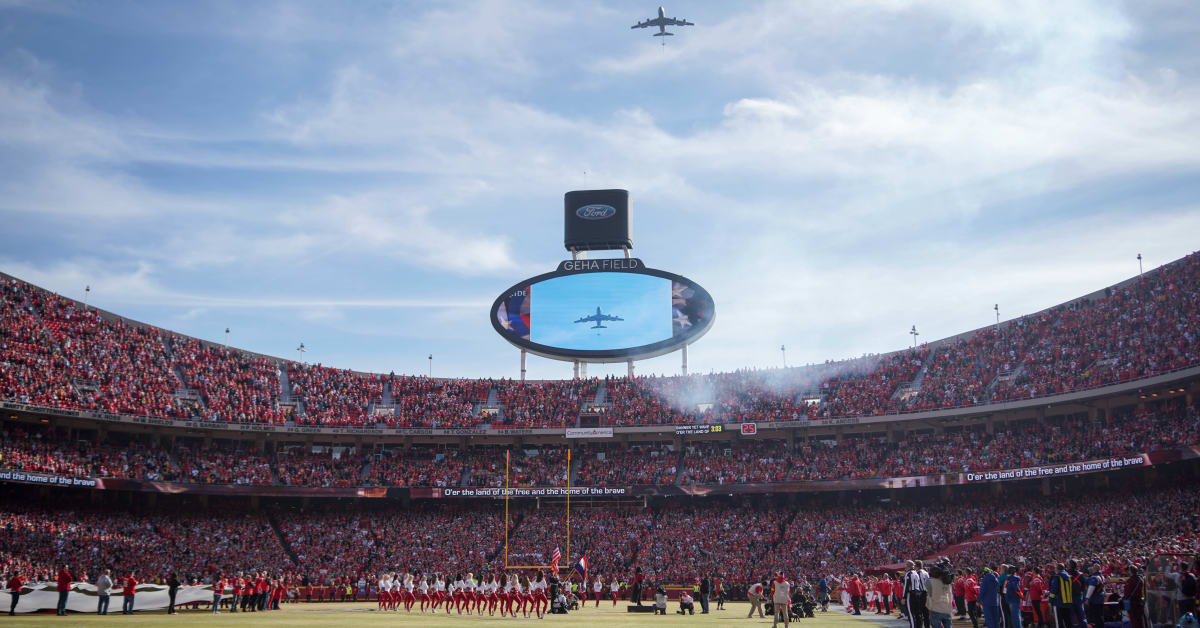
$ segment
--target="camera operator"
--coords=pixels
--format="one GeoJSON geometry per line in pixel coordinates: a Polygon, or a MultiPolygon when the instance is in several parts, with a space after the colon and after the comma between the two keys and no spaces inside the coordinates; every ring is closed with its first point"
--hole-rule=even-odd
{"type": "Polygon", "coordinates": [[[942,558],[931,566],[928,584],[928,610],[933,628],[952,628],[953,598],[953,588],[954,574],[948,559],[942,558]]]}
{"type": "Polygon", "coordinates": [[[679,600],[680,607],[676,614],[682,615],[686,614],[690,615],[694,615],[694,600],[688,591],[685,590],[681,592],[679,600]]]}
{"type": "Polygon", "coordinates": [[[930,577],[923,567],[923,562],[919,560],[915,561],[906,561],[908,569],[903,578],[903,590],[907,614],[910,624],[910,628],[930,628],[930,621],[926,603],[928,592],[928,582],[930,577]]]}
{"type": "Polygon", "coordinates": [[[751,606],[747,618],[751,618],[757,608],[759,618],[765,618],[763,606],[763,601],[765,597],[766,583],[764,580],[762,583],[756,582],[751,584],[747,592],[747,596],[751,606]]]}

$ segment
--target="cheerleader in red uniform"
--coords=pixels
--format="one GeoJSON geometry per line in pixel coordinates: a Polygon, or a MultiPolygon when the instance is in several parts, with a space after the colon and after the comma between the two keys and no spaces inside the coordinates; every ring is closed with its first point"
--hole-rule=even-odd
{"type": "Polygon", "coordinates": [[[530,598],[528,592],[529,583],[527,578],[523,575],[519,575],[516,586],[514,590],[514,594],[516,603],[516,611],[522,612],[525,618],[530,617],[526,606],[530,603],[530,598]]]}
{"type": "Polygon", "coordinates": [[[418,598],[420,602],[420,611],[424,613],[428,604],[431,609],[432,607],[432,599],[429,594],[430,585],[428,581],[428,576],[423,573],[417,586],[418,598]]]}
{"type": "Polygon", "coordinates": [[[497,575],[493,574],[488,581],[486,585],[488,612],[490,616],[494,616],[499,600],[499,595],[500,583],[497,575]]]}
{"type": "Polygon", "coordinates": [[[548,605],[548,599],[546,595],[546,591],[548,584],[542,571],[538,570],[535,575],[534,579],[530,584],[530,591],[531,603],[533,610],[539,619],[543,619],[545,610],[548,605]]]}
{"type": "Polygon", "coordinates": [[[501,616],[509,615],[516,616],[513,608],[515,591],[518,585],[515,574],[509,573],[500,596],[501,602],[501,616]]]}

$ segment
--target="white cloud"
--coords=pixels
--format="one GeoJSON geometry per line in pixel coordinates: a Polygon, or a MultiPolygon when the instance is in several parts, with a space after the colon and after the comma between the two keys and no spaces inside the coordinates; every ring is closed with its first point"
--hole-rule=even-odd
{"type": "MultiPolygon", "coordinates": [[[[1031,311],[1125,277],[1133,263],[1105,261],[1127,242],[1160,257],[1186,254],[1198,209],[1153,199],[1136,208],[1098,200],[1094,211],[1057,208],[1052,194],[1082,190],[1098,196],[1109,181],[1189,175],[1200,167],[1200,100],[1190,56],[1132,49],[1153,34],[1121,5],[871,2],[738,4],[729,17],[690,17],[699,24],[662,49],[649,39],[589,49],[593,29],[624,21],[624,9],[487,2],[375,13],[348,8],[344,22],[304,5],[251,7],[243,24],[221,27],[219,35],[290,50],[300,58],[336,48],[335,70],[305,80],[283,106],[279,94],[247,93],[238,116],[259,122],[240,135],[213,132],[211,120],[165,128],[90,104],[85,86],[62,85],[51,66],[18,51],[18,71],[0,73],[0,134],[11,169],[0,177],[0,211],[9,220],[44,219],[83,244],[59,262],[11,258],[4,268],[77,297],[85,281],[114,302],[190,308],[183,317],[198,318],[207,309],[291,308],[300,319],[346,329],[371,328],[358,318],[364,308],[430,309],[429,330],[444,322],[447,336],[478,332],[490,298],[338,298],[226,294],[201,284],[181,289],[177,277],[211,269],[252,269],[268,282],[303,263],[340,265],[347,259],[379,261],[379,285],[416,273],[452,289],[544,271],[562,190],[585,187],[631,188],[639,213],[634,235],[650,255],[695,275],[721,302],[720,322],[693,357],[722,368],[775,363],[780,341],[795,347],[795,360],[833,358],[902,346],[913,321],[932,339],[987,321],[988,304],[1000,301],[1005,316],[1031,311]],[[138,168],[147,165],[202,175],[237,174],[205,186],[158,181],[138,168]]],[[[175,24],[200,38],[214,25],[175,24]]]]}

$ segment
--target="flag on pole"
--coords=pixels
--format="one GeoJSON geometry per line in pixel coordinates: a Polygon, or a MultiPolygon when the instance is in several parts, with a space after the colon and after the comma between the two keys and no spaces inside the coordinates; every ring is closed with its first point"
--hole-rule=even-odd
{"type": "Polygon", "coordinates": [[[586,551],[577,562],[573,565],[572,569],[580,573],[582,577],[586,579],[587,575],[587,562],[586,551]]]}
{"type": "Polygon", "coordinates": [[[551,564],[551,570],[552,574],[557,575],[559,571],[559,562],[561,558],[561,553],[559,547],[556,546],[552,555],[551,564]]]}

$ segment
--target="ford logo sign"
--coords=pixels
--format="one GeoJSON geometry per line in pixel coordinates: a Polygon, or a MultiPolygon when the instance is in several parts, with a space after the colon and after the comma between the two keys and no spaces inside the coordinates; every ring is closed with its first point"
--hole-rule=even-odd
{"type": "Polygon", "coordinates": [[[600,220],[609,218],[615,215],[616,209],[612,206],[601,204],[590,204],[578,208],[575,213],[578,217],[588,220],[600,220]]]}

